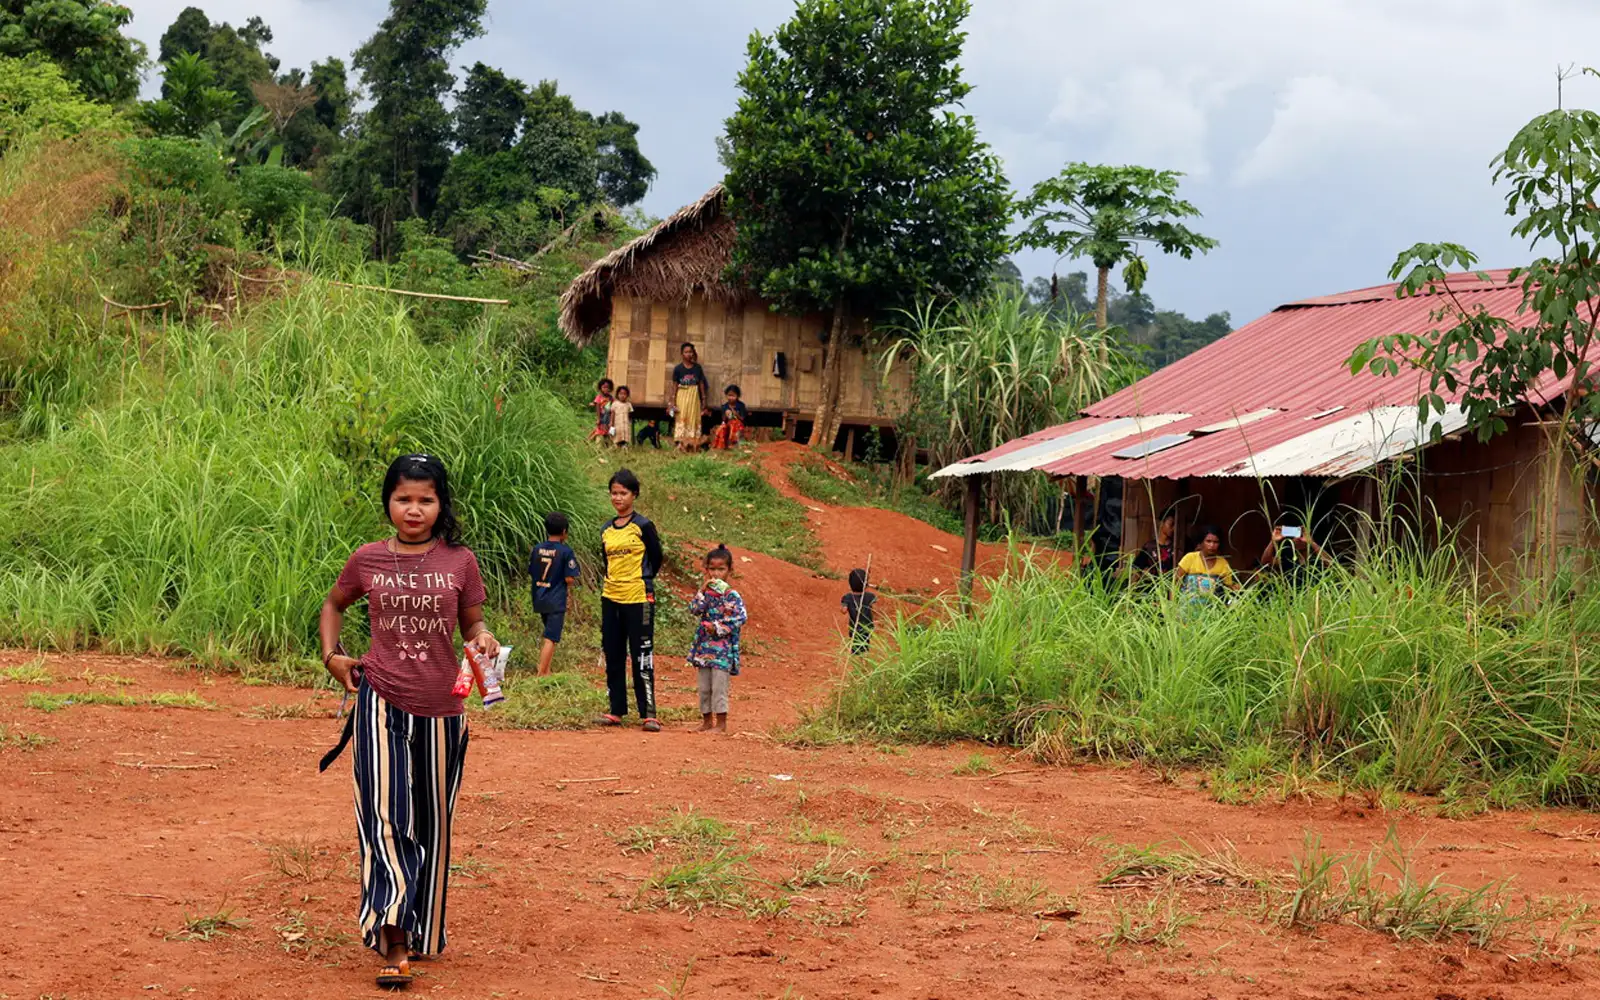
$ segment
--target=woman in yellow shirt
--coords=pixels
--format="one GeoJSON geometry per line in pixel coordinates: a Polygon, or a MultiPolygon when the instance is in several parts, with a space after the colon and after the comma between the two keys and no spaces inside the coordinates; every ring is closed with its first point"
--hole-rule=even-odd
{"type": "Polygon", "coordinates": [[[1237,590],[1239,586],[1227,559],[1220,555],[1222,536],[1219,529],[1209,525],[1201,528],[1199,548],[1184,555],[1176,567],[1180,593],[1191,600],[1198,601],[1213,597],[1219,588],[1237,590]]]}

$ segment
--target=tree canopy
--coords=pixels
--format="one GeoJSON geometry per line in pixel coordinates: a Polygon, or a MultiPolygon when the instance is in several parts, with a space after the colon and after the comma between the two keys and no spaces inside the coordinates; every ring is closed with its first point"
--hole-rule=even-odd
{"type": "Polygon", "coordinates": [[[953,297],[984,287],[1005,249],[1011,202],[998,160],[979,138],[973,118],[957,110],[969,91],[957,63],[966,37],[960,27],[970,8],[966,0],[801,0],[792,19],[770,36],[753,34],[748,46],[749,63],[739,77],[739,109],[727,120],[729,209],[738,232],[730,269],[778,309],[794,314],[831,310],[833,317],[824,356],[823,397],[813,429],[812,445],[830,448],[837,429],[840,348],[851,316],[878,316],[928,294],[953,297]]]}
{"type": "Polygon", "coordinates": [[[1072,162],[1055,177],[1039,182],[1018,209],[1028,222],[1016,241],[1018,246],[1051,250],[1063,256],[1089,259],[1098,270],[1096,317],[1102,329],[1107,325],[1107,284],[1109,272],[1120,264],[1125,265],[1124,285],[1135,294],[1143,287],[1147,268],[1139,245],[1152,244],[1165,253],[1191,258],[1196,252],[1206,253],[1218,243],[1188,228],[1180,220],[1200,216],[1197,207],[1177,196],[1181,173],[1138,166],[1112,166],[1072,162]]]}
{"type": "Polygon", "coordinates": [[[121,34],[133,15],[128,7],[99,0],[0,0],[0,56],[21,57],[38,54],[54,62],[86,97],[112,103],[130,100],[137,94],[140,72],[146,61],[145,45],[121,34]]]}

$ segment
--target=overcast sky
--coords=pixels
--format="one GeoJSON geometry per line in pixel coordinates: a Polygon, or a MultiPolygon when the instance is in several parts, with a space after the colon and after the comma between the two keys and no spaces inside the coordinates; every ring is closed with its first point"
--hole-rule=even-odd
{"type": "MultiPolygon", "coordinates": [[[[967,105],[1022,191],[1070,161],[1129,163],[1186,171],[1183,193],[1205,213],[1197,228],[1222,244],[1199,261],[1152,257],[1148,291],[1159,305],[1197,316],[1227,309],[1238,325],[1284,302],[1383,282],[1397,251],[1419,241],[1451,240],[1479,250],[1487,266],[1510,266],[1525,258],[1490,182],[1488,161],[1526,120],[1555,106],[1555,67],[1586,56],[1600,31],[1600,5],[1588,0],[1130,0],[1112,4],[1050,0],[975,0],[964,63],[974,90],[967,105]]],[[[641,125],[640,146],[661,172],[643,208],[660,216],[697,197],[720,178],[713,142],[736,101],[735,80],[752,30],[771,31],[789,15],[793,0],[561,0],[490,0],[485,35],[460,49],[459,64],[481,60],[528,82],[552,77],[588,111],[620,110],[641,125]]],[[[238,24],[259,13],[276,32],[269,49],[288,67],[352,52],[387,12],[387,0],[212,0],[199,4],[213,20],[238,24]]],[[[136,13],[130,30],[152,47],[185,3],[174,0],[126,0],[136,13]]],[[[1568,106],[1600,104],[1600,80],[1568,82],[1568,106]]],[[[1018,262],[1027,276],[1050,273],[1055,261],[1038,254],[1018,262]]]]}

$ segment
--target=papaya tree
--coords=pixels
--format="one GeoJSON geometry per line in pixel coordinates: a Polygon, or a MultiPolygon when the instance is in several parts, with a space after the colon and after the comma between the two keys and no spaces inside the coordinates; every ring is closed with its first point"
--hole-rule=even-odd
{"type": "Polygon", "coordinates": [[[737,232],[729,274],[789,315],[829,314],[823,355],[822,392],[809,444],[822,450],[832,447],[840,425],[842,357],[853,321],[878,318],[929,296],[953,297],[986,287],[1006,248],[1011,199],[998,160],[978,137],[974,120],[959,109],[969,90],[957,62],[966,37],[960,26],[971,8],[967,0],[800,0],[793,18],[769,37],[756,32],[748,43],[749,63],[739,77],[739,107],[726,123],[728,208],[737,232]]]}
{"type": "Polygon", "coordinates": [[[1200,216],[1197,207],[1177,196],[1181,173],[1138,166],[1117,166],[1071,163],[1056,176],[1040,182],[1018,208],[1028,223],[1016,239],[1017,247],[1051,250],[1063,256],[1089,259],[1099,271],[1095,307],[1097,326],[1103,330],[1108,325],[1109,271],[1124,264],[1124,282],[1130,294],[1141,291],[1149,268],[1140,251],[1141,243],[1187,259],[1216,247],[1217,241],[1189,229],[1181,220],[1200,216]]]}

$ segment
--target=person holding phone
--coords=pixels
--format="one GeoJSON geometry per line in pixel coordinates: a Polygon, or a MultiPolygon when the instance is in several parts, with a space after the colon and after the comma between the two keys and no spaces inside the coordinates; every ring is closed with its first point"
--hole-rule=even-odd
{"type": "Polygon", "coordinates": [[[1271,540],[1264,550],[1261,559],[1262,570],[1275,574],[1286,583],[1297,585],[1304,583],[1314,566],[1331,564],[1332,559],[1314,539],[1297,517],[1287,517],[1274,529],[1271,540]]]}

